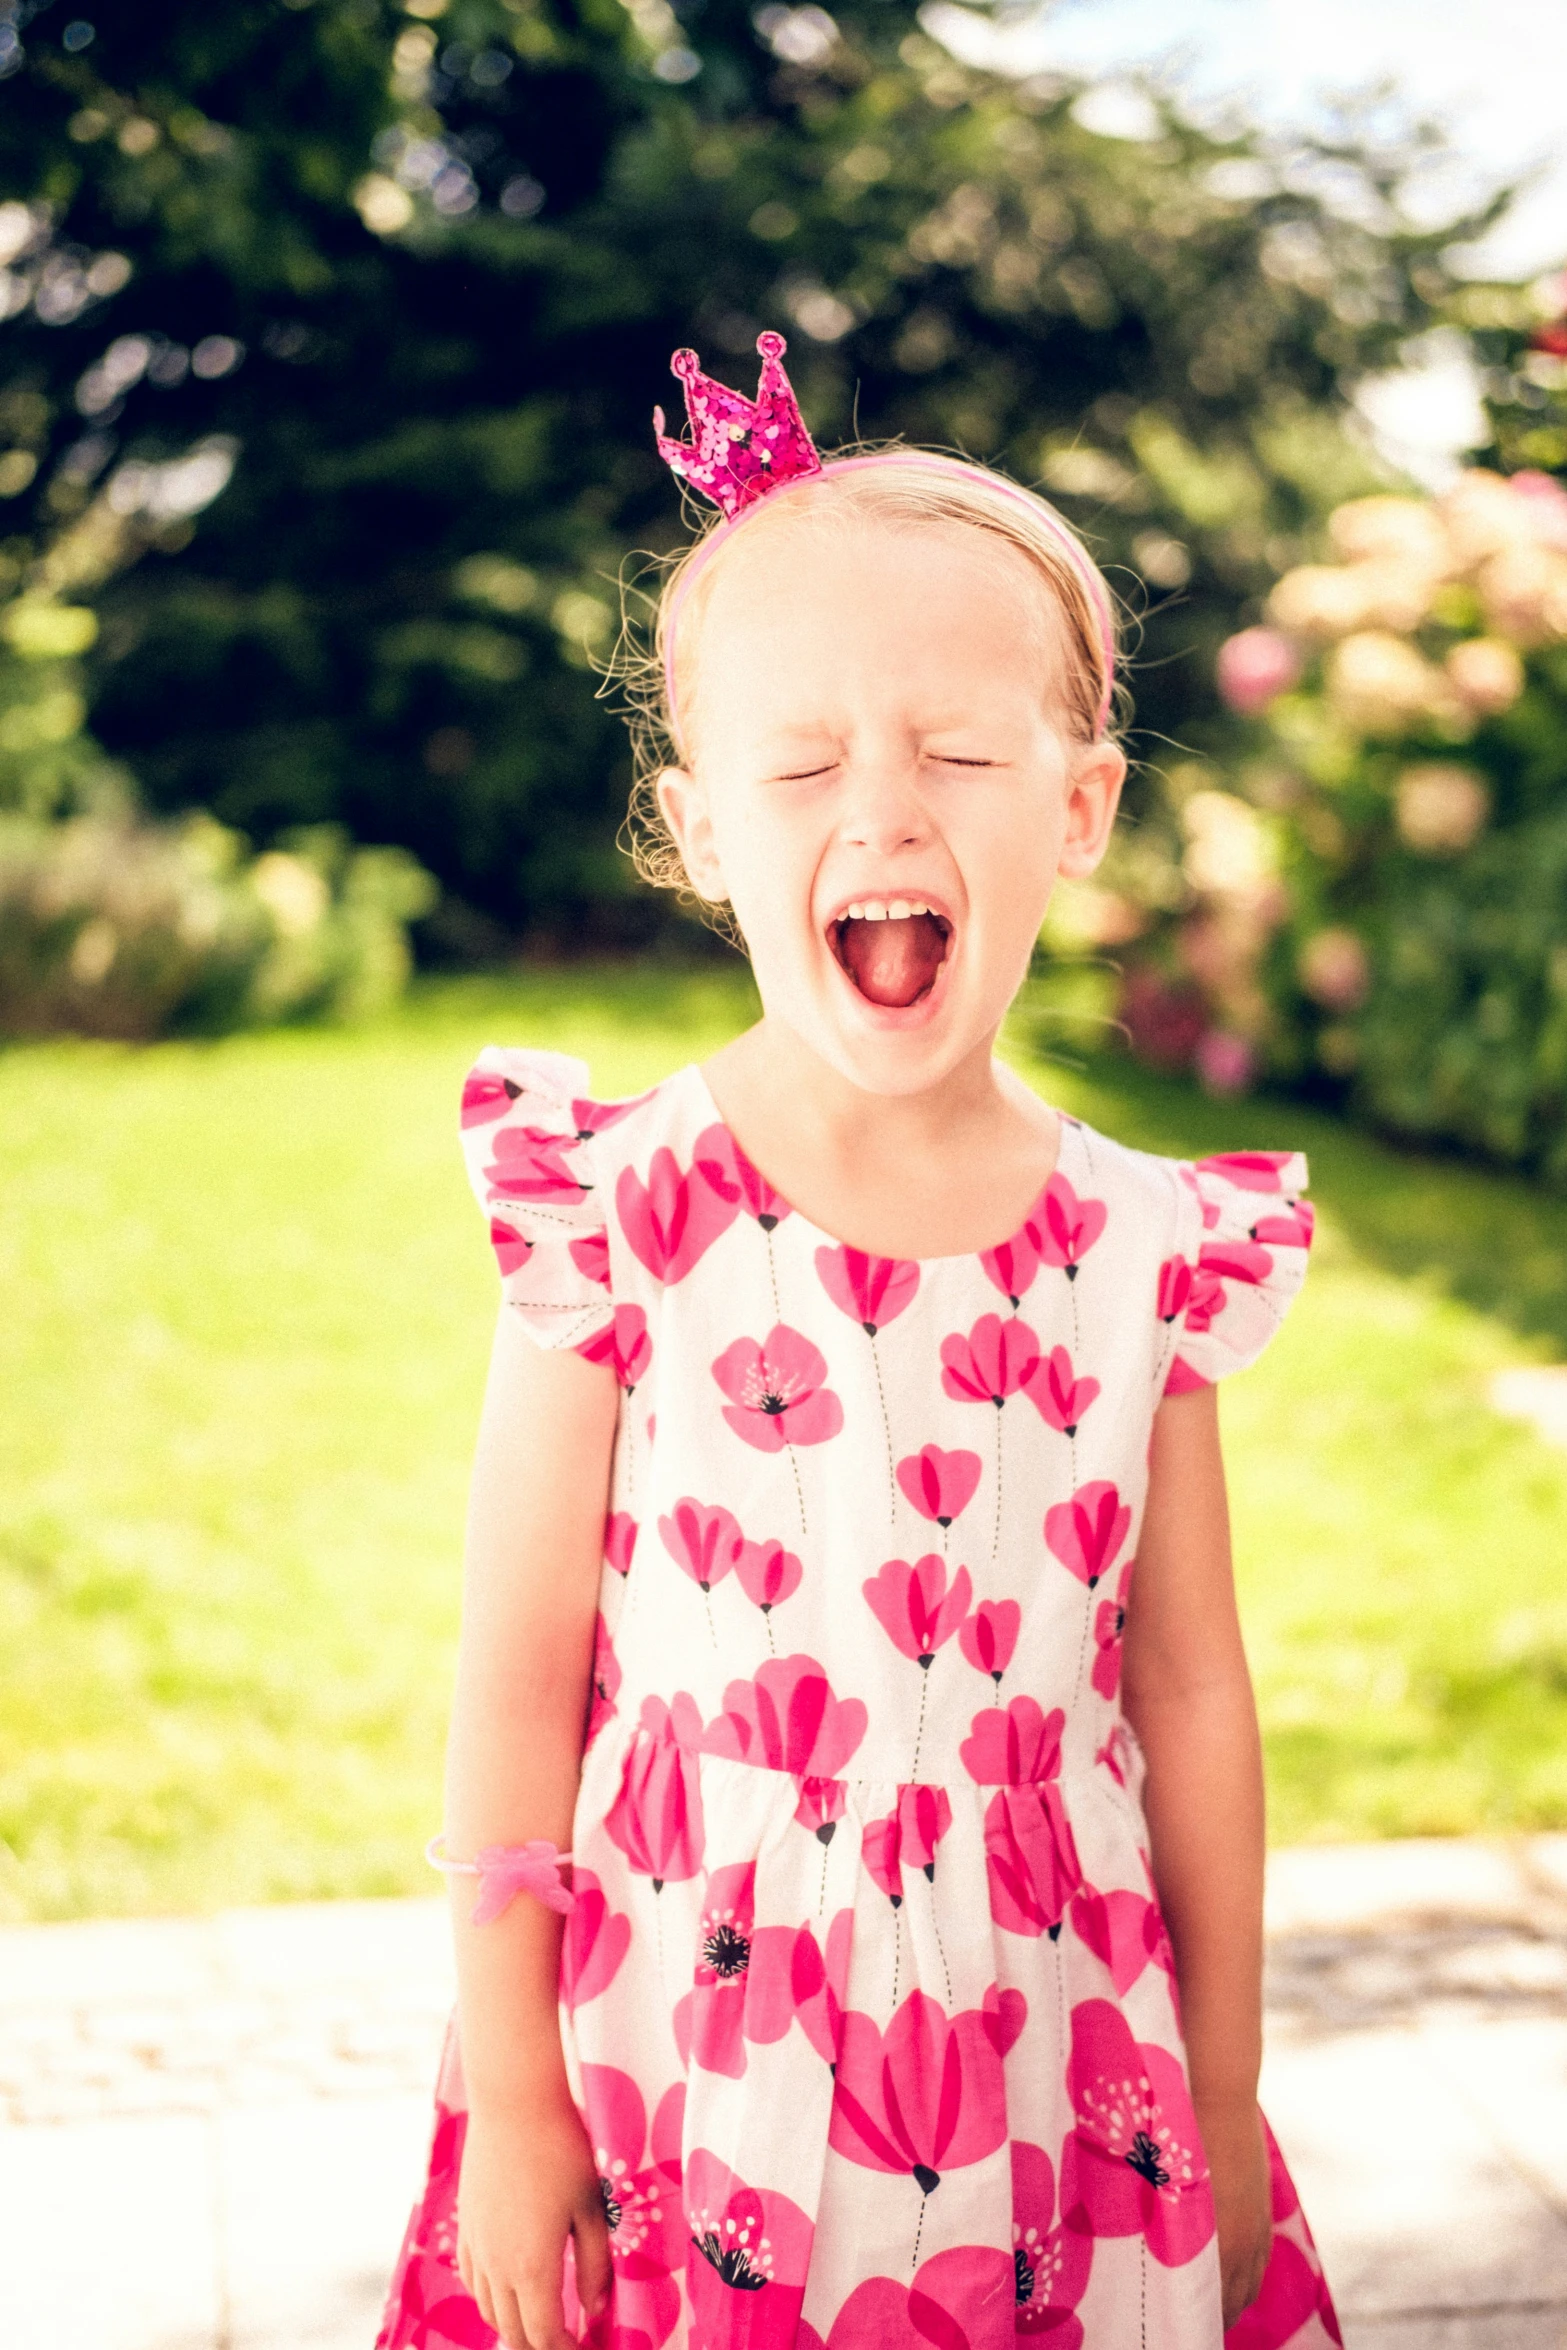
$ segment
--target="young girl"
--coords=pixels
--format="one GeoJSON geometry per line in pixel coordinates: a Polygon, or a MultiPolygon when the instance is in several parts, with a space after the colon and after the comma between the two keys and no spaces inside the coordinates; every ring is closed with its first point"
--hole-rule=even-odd
{"type": "Polygon", "coordinates": [[[1126,763],[1107,731],[1114,649],[1107,591],[1081,545],[1045,504],[981,467],[905,450],[820,464],[767,335],[755,404],[678,359],[695,437],[662,450],[724,513],[666,584],[661,627],[673,764],[657,781],[669,863],[743,935],[765,1010],[748,1034],[635,1100],[595,1101],[583,1065],[547,1052],[487,1050],[465,1089],[464,1136],[505,1286],[474,1480],[443,1865],[453,1869],[461,2010],[442,2070],[431,2172],[392,2289],[382,2350],[505,2343],[513,2350],[1000,2350],[1017,2334],[1111,2350],[1312,2349],[1340,2337],[1303,2215],[1257,2107],[1263,1810],[1256,1720],[1235,1612],[1213,1381],[1256,1357],[1301,1282],[1311,1227],[1299,1157],[1262,1152],[1184,1164],[1129,1150],[1041,1102],[992,1057],[1058,877],[1090,874],[1107,845],[1126,763]]]}

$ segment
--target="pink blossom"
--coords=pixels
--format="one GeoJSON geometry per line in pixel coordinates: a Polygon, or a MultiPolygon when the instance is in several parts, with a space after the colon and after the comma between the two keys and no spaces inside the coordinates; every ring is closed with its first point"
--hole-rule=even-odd
{"type": "Polygon", "coordinates": [[[1174,1978],[1174,1958],[1158,1905],[1140,1893],[1119,1888],[1104,1894],[1085,1884],[1073,1898],[1070,1909],[1071,1923],[1080,1941],[1106,1965],[1118,1994],[1123,1998],[1151,1962],[1174,1978]]]}
{"type": "Polygon", "coordinates": [[[980,1264],[988,1279],[1008,1300],[1015,1312],[1035,1278],[1043,1260],[1042,1216],[1043,1202],[1042,1197],[1038,1208],[1011,1238],[996,1248],[981,1253],[980,1264]]]}
{"type": "Polygon", "coordinates": [[[533,1244],[513,1225],[499,1216],[492,1216],[489,1225],[489,1238],[501,1277],[506,1278],[523,1267],[534,1253],[533,1244]]]}
{"type": "Polygon", "coordinates": [[[577,1151],[576,1137],[561,1135],[539,1126],[499,1128],[493,1139],[494,1158],[485,1171],[491,1197],[540,1203],[575,1203],[585,1197],[590,1186],[582,1182],[567,1163],[567,1154],[577,1151]]]}
{"type": "Polygon", "coordinates": [[[750,1215],[768,1233],[791,1213],[789,1203],[781,1197],[751,1163],[726,1125],[718,1124],[704,1129],[693,1146],[693,1166],[720,1199],[750,1215]]]}
{"type": "Polygon", "coordinates": [[[1014,2263],[996,2247],[959,2245],[924,2260],[908,2284],[883,2275],[864,2279],[848,2296],[833,2321],[825,2346],[807,2326],[797,2336],[797,2350],[934,2350],[1013,2350],[1014,2263]]]}
{"type": "Polygon", "coordinates": [[[1271,1247],[1289,1247],[1310,1248],[1314,1233],[1314,1209],[1309,1201],[1300,1200],[1288,1204],[1277,1213],[1260,1216],[1250,1229],[1251,1239],[1271,1247]]]}
{"type": "Polygon", "coordinates": [[[936,1849],[952,1825],[951,1801],[944,1787],[912,1781],[898,1788],[895,1809],[886,1817],[866,1824],[862,1845],[862,1859],[872,1880],[897,1908],[903,1899],[903,1865],[922,1871],[929,1882],[934,1880],[936,1849]]]}
{"type": "Polygon", "coordinates": [[[615,1654],[607,1622],[601,1611],[596,1618],[594,1650],[591,1669],[589,1711],[583,1747],[590,1746],[606,1722],[615,1717],[617,1710],[614,1700],[622,1682],[622,1671],[615,1654]]]}
{"type": "Polygon", "coordinates": [[[799,2207],[778,2191],[754,2189],[705,2148],[697,2148],[687,2162],[683,2189],[688,2235],[686,2280],[691,2309],[691,2335],[706,2350],[794,2350],[813,2236],[813,2223],[799,2207]]]}
{"type": "Polygon", "coordinates": [[[1194,1067],[1203,1089],[1213,1096],[1228,1097],[1245,1092],[1256,1073],[1256,1053],[1248,1040],[1232,1031],[1212,1026],[1201,1035],[1194,1050],[1194,1067]]]}
{"type": "Polygon", "coordinates": [[[821,1667],[807,1656],[797,1655],[764,1662],[753,1679],[731,1681],[724,1691],[723,1710],[700,1737],[702,1751],[805,1777],[829,1777],[839,1772],[861,1744],[869,1720],[862,1700],[836,1698],[821,1667]]]}
{"type": "Polygon", "coordinates": [[[1015,2139],[1011,2146],[1015,2328],[1017,2335],[1051,2334],[1051,2350],[1079,2350],[1084,2337],[1081,2325],[1074,2314],[1089,2281],[1093,2245],[1088,2237],[1064,2226],[1057,2220],[1053,2166],[1043,2148],[1015,2139]]]}
{"type": "Polygon", "coordinates": [[[916,1262],[877,1257],[848,1247],[819,1247],[814,1257],[818,1276],[831,1301],[872,1338],[902,1313],[912,1301],[919,1287],[920,1269],[916,1262]]]}
{"type": "Polygon", "coordinates": [[[625,1239],[637,1258],[655,1278],[669,1285],[681,1281],[735,1219],[736,1203],[722,1199],[706,1182],[681,1168],[672,1151],[661,1145],[653,1154],[645,1185],[630,1166],[623,1168],[616,1185],[616,1206],[625,1239]]]}
{"type": "Polygon", "coordinates": [[[579,1139],[585,1140],[616,1125],[651,1098],[651,1090],[620,1100],[601,1102],[579,1097],[572,1100],[570,1109],[574,1127],[579,1139]]]}
{"type": "Polygon", "coordinates": [[[1068,1179],[1058,1171],[1050,1177],[1042,1202],[1041,1261],[1047,1266],[1060,1266],[1069,1279],[1075,1279],[1081,1261],[1104,1230],[1108,1212],[1103,1200],[1079,1198],[1068,1179]]]}
{"type": "Polygon", "coordinates": [[[1280,1194],[1283,1189],[1282,1171],[1291,1164],[1295,1154],[1284,1152],[1215,1153],[1194,1163],[1194,1172],[1217,1175],[1240,1189],[1265,1193],[1280,1194]]]}
{"type": "Polygon", "coordinates": [[[1039,1360],[1026,1391],[1047,1426],[1071,1437],[1085,1413],[1100,1392],[1100,1381],[1090,1376],[1076,1377],[1068,1350],[1059,1344],[1039,1360]]]}
{"type": "Polygon", "coordinates": [[[1105,1699],[1114,1700],[1119,1686],[1127,1601],[1135,1562],[1129,1559],[1122,1568],[1114,1597],[1100,1602],[1095,1614],[1093,1632],[1096,1652],[1091,1674],[1092,1687],[1105,1699]]]}
{"type": "Polygon", "coordinates": [[[1054,1505],[1047,1511],[1044,1523],[1045,1541],[1052,1554],[1092,1591],[1114,1560],[1131,1524],[1131,1510],[1121,1502],[1118,1490],[1112,1480],[1094,1480],[1077,1490],[1068,1502],[1054,1505]]]}
{"type": "Polygon", "coordinates": [[[1337,2345],[1343,2341],[1325,2278],[1304,2250],[1288,2236],[1275,2232],[1259,2296],[1225,2333],[1223,2350],[1278,2350],[1278,2345],[1309,2339],[1302,2331],[1315,2317],[1326,2340],[1337,2345]]]}
{"type": "Polygon", "coordinates": [[[1177,1254],[1165,1260],[1160,1266],[1157,1299],[1157,1316],[1164,1323],[1171,1323],[1183,1312],[1191,1291],[1193,1268],[1189,1260],[1177,1254]]]}
{"type": "Polygon", "coordinates": [[[655,2111],[650,2144],[643,2097],[631,2075],[617,2068],[589,2063],[582,2065],[582,2105],[607,2216],[612,2270],[612,2300],[609,2318],[615,2342],[628,2346],[642,2336],[656,2350],[673,2333],[680,2314],[680,2295],[675,2276],[686,2250],[680,2212],[683,2082],[666,2093],[655,2111]]]}
{"type": "Polygon", "coordinates": [[[630,1394],[645,1375],[651,1361],[652,1351],[644,1309],[632,1304],[620,1304],[615,1307],[611,1324],[580,1344],[577,1350],[586,1360],[610,1362],[621,1387],[630,1394]]]}
{"type": "Polygon", "coordinates": [[[604,1555],[607,1564],[623,1577],[629,1574],[638,1534],[637,1522],[627,1512],[612,1512],[606,1518],[604,1540],[604,1555]]]}
{"type": "Polygon", "coordinates": [[[1219,648],[1215,669],[1220,698],[1238,715],[1255,716],[1298,681],[1301,671],[1300,655],[1291,640],[1272,628],[1254,625],[1226,639],[1219,648]]]}
{"type": "Polygon", "coordinates": [[[776,1605],[790,1597],[803,1580],[803,1568],[800,1559],[774,1539],[760,1542],[743,1541],[736,1563],[737,1577],[748,1598],[766,1615],[776,1605]]]}
{"type": "Polygon", "coordinates": [[[1063,2151],[1061,2196],[1068,2224],[1096,2237],[1144,2236],[1151,2257],[1167,2267],[1182,2266],[1202,2251],[1214,2234],[1213,2200],[1197,2122],[1178,2059],[1158,2043],[1137,2043],[1119,2006],[1097,1998],[1074,2006],[1068,2080],[1075,2120],[1063,2151]]]}
{"type": "Polygon", "coordinates": [[[650,1876],[656,1893],[665,1882],[683,1882],[695,1876],[702,1863],[704,1836],[700,1778],[696,1756],[676,1733],[676,1716],[661,1698],[644,1698],[639,1725],[623,1759],[621,1787],[605,1819],[606,1830],[635,1872],[650,1876]]]}
{"type": "Polygon", "coordinates": [[[573,1907],[567,1917],[563,1935],[560,1965],[561,1994],[566,2005],[573,2010],[598,1996],[613,1982],[631,1941],[631,1917],[612,1910],[594,1871],[578,1866],[572,1872],[573,1907]]]}
{"type": "Polygon", "coordinates": [[[980,1455],[966,1450],[946,1451],[929,1443],[918,1452],[899,1461],[896,1470],[897,1484],[913,1507],[924,1518],[947,1529],[973,1497],[983,1471],[980,1455]]]}
{"type": "MultiPolygon", "coordinates": [[[[452,2264],[430,2254],[406,2248],[397,2287],[396,2306],[388,2311],[376,2350],[492,2350],[498,2338],[483,2317],[452,2264]]],[[[466,2127],[466,2114],[456,2118],[466,2127]]]]}
{"type": "Polygon", "coordinates": [[[984,1834],[991,1912],[996,1923],[1023,1936],[1056,1935],[1069,1898],[1083,1879],[1075,1841],[1058,1786],[1064,1713],[1059,1707],[1046,1716],[1032,1696],[1020,1695],[1005,1709],[987,1709],[974,1716],[970,1736],[959,1749],[964,1767],[977,1783],[999,1787],[985,1813],[984,1834]]]}
{"type": "Polygon", "coordinates": [[[958,1400],[994,1403],[999,1409],[1009,1396],[1025,1389],[1040,1360],[1039,1340],[1033,1330],[1019,1320],[988,1313],[977,1320],[966,1337],[956,1333],[941,1341],[942,1391],[958,1400]]]}
{"type": "Polygon", "coordinates": [[[608,1238],[606,1231],[595,1231],[569,1241],[569,1254],[574,1265],[587,1279],[608,1290],[611,1284],[608,1238]]]}
{"type": "Polygon", "coordinates": [[[755,1863],[722,1866],[710,1873],[703,1904],[692,1992],[677,2004],[674,2021],[683,2061],[709,2073],[739,2079],[746,2073],[748,2044],[773,2044],[786,2034],[793,2019],[792,1968],[796,1929],[787,1926],[755,1927],[755,1863]]]}
{"type": "Polygon", "coordinates": [[[897,1909],[903,1901],[903,1884],[901,1870],[901,1840],[896,1812],[865,1823],[861,1843],[861,1860],[871,1880],[889,1899],[893,1908],[897,1909]]]}
{"type": "Polygon", "coordinates": [[[1199,1252],[1199,1270],[1210,1275],[1251,1285],[1259,1285],[1267,1281],[1274,1269],[1273,1257],[1268,1250],[1249,1240],[1204,1241],[1199,1252]]]}
{"type": "Polygon", "coordinates": [[[1214,1270],[1205,1264],[1200,1264],[1194,1271],[1191,1289],[1182,1325],[1185,1330],[1200,1334],[1206,1331],[1217,1316],[1226,1309],[1229,1301],[1222,1281],[1214,1270]]]}
{"type": "Polygon", "coordinates": [[[676,1502],[671,1514],[658,1520],[659,1535],[671,1557],[705,1594],[737,1566],[745,1541],[739,1522],[728,1509],[686,1497],[676,1502]]]}
{"type": "Polygon", "coordinates": [[[1058,1707],[1046,1715],[1031,1695],[1014,1696],[1007,1708],[986,1708],[973,1717],[969,1738],[959,1747],[960,1760],[971,1778],[980,1785],[1032,1785],[1058,1775],[1065,1713],[1058,1707]]]}
{"type": "Polygon", "coordinates": [[[927,1670],[937,1649],[958,1630],[968,1611],[972,1587],[967,1568],[959,1567],[949,1586],[946,1562],[933,1552],[911,1564],[901,1560],[889,1561],[861,1586],[866,1601],[899,1652],[927,1670]]]}
{"type": "Polygon", "coordinates": [[[476,1066],[465,1078],[461,1103],[461,1125],[464,1131],[480,1125],[493,1123],[505,1115],[522,1090],[514,1080],[476,1066]]]}
{"type": "Polygon", "coordinates": [[[853,1931],[853,1910],[845,1907],[834,1913],[823,1948],[809,1925],[798,1929],[791,1964],[791,1995],[796,2016],[809,2043],[823,2061],[835,2067],[840,2058],[843,2015],[853,1931]]]}
{"type": "Polygon", "coordinates": [[[847,1791],[844,1781],[830,1776],[802,1775],[796,1780],[798,1799],[793,1816],[796,1822],[809,1829],[824,1846],[831,1842],[838,1821],[846,1809],[847,1791]]]}
{"type": "Polygon", "coordinates": [[[989,1675],[998,1686],[1014,1653],[1021,1626],[1021,1606],[1016,1600],[981,1601],[960,1628],[960,1645],[967,1660],[978,1670],[989,1675]]]}
{"type": "Polygon", "coordinates": [[[938,2002],[917,1989],[897,2008],[884,2035],[870,2015],[851,2010],[845,2016],[829,2133],[829,2143],[850,2161],[872,2170],[912,2176],[927,2196],[939,2185],[943,2170],[961,2168],[984,2159],[1006,2141],[1006,2103],[1001,2060],[992,2025],[980,2008],[948,2017],[938,2002]]]}
{"type": "Polygon", "coordinates": [[[807,1337],[779,1323],[762,1342],[747,1338],[737,1340],[712,1363],[712,1375],[729,1400],[721,1415],[735,1432],[760,1451],[780,1451],[788,1444],[807,1445],[830,1440],[844,1425],[840,1399],[826,1385],[826,1360],[807,1337]]]}

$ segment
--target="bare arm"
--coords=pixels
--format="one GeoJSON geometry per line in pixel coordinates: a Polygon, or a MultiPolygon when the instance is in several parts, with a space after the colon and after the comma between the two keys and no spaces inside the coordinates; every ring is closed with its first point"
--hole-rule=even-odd
{"type": "Polygon", "coordinates": [[[1264,1808],[1259,1732],[1235,1601],[1216,1391],[1207,1388],[1165,1400],[1156,1413],[1151,1444],[1149,1494],[1125,1634],[1125,1711],[1147,1755],[1146,1805],[1154,1873],[1175,1954],[1192,2091],[1213,2178],[1224,2286],[1224,2323],[1231,2324],[1259,2291],[1271,2233],[1267,2166],[1255,2096],[1260,2065],[1264,1808]]]}
{"type": "MultiPolygon", "coordinates": [[[[544,1838],[568,1850],[583,1746],[617,1398],[612,1373],[567,1351],[547,1352],[533,1344],[515,1313],[503,1309],[497,1327],[476,1455],[468,1524],[463,1623],[447,1769],[447,1849],[465,1860],[484,1846],[544,1838]]],[[[474,1880],[456,1878],[453,1893],[462,2056],[470,2116],[459,2193],[460,2266],[484,2316],[512,2350],[567,2350],[560,2295],[564,2240],[573,2239],[579,2289],[590,2306],[608,2290],[608,2249],[591,2152],[568,2091],[557,2014],[561,1918],[537,1900],[519,1897],[499,1920],[473,1927],[474,1880]]]]}

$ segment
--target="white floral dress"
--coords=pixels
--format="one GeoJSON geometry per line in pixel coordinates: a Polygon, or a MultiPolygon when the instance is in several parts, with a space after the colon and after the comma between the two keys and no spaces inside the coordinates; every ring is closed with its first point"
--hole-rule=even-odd
{"type": "MultiPolygon", "coordinates": [[[[616,2283],[594,2342],[631,2350],[991,2350],[1037,2333],[1055,2350],[1217,2350],[1222,2328],[1211,2190],[1185,2077],[1173,1963],[1148,1867],[1138,1751],[1118,1708],[1120,1654],[1158,1400],[1253,1361],[1302,1280],[1312,1224],[1299,1156],[1254,1153],[1185,1164],[1132,1151],[1064,1117],[1059,1166],[1015,1235],[985,1254],[892,1261],[845,1248],[791,1209],[744,1156],[694,1066],[634,1101],[595,1102],[584,1066],[553,1054],[489,1049],[466,1085],[464,1139],[509,1301],[538,1340],[612,1365],[622,1395],[560,1994],[568,2069],[598,2162],[616,2283]]],[[[494,2340],[456,2274],[454,2200],[465,2115],[456,2044],[444,2062],[430,2174],[393,2279],[381,2350],[433,2350],[494,2340]]],[[[1275,2245],[1262,2298],[1227,2338],[1249,2350],[1309,2350],[1340,2337],[1307,2226],[1274,2149],[1275,2245]]]]}

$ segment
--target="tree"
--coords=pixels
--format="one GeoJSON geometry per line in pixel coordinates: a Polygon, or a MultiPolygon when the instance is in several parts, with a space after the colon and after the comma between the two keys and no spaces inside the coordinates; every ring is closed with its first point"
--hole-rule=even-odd
{"type": "Polygon", "coordinates": [[[501,924],[590,937],[643,935],[659,911],[636,898],[612,844],[627,785],[622,736],[591,675],[615,625],[616,577],[629,550],[678,541],[676,498],[651,449],[649,408],[672,393],[667,354],[686,341],[742,382],[759,328],[785,322],[801,400],[822,440],[893,434],[970,451],[1050,487],[1104,555],[1152,584],[1141,632],[1140,722],[1153,738],[1212,731],[1211,652],[1370,467],[1343,424],[1353,382],[1444,311],[1446,231],[1413,229],[1397,212],[1398,162],[1354,141],[1279,158],[1153,107],[1146,139],[1106,138],[1077,119],[1073,87],[965,67],[896,0],[749,11],[721,0],[237,0],[102,7],[92,24],[23,0],[0,33],[0,238],[10,262],[0,381],[0,486],[18,520],[0,555],[22,577],[44,526],[110,492],[125,470],[201,445],[235,453],[232,483],[197,522],[172,517],[148,563],[105,589],[90,676],[94,728],[160,809],[201,803],[258,838],[323,819],[411,848],[457,898],[501,924]]]}

